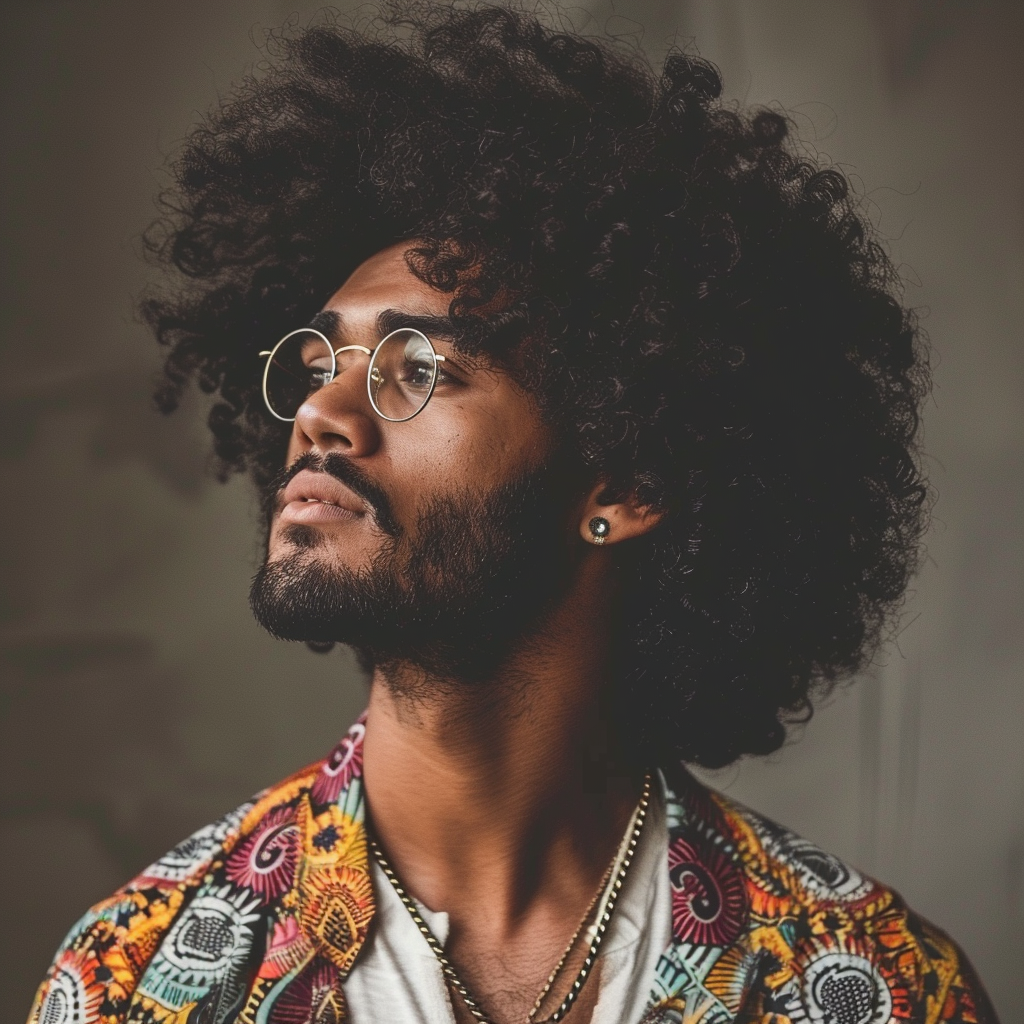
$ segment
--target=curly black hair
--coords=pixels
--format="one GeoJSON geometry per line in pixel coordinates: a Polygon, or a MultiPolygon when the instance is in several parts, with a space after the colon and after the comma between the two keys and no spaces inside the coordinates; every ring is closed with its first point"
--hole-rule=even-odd
{"type": "Polygon", "coordinates": [[[158,402],[170,411],[190,381],[219,396],[208,417],[223,474],[247,470],[263,485],[281,466],[288,434],[262,405],[258,352],[311,317],[357,265],[392,242],[414,240],[409,266],[427,284],[452,291],[458,348],[517,366],[553,427],[594,478],[667,514],[656,531],[616,551],[626,582],[617,659],[624,718],[637,744],[656,758],[680,758],[712,767],[779,748],[789,724],[810,714],[812,697],[870,661],[916,566],[928,502],[918,450],[919,409],[929,384],[927,355],[913,312],[903,306],[899,279],[843,173],[803,154],[785,117],[771,109],[745,110],[722,102],[720,73],[707,60],[673,49],[658,74],[634,48],[552,27],[508,7],[457,8],[413,2],[357,31],[334,18],[270,36],[264,64],[193,130],[176,162],[162,217],[147,234],[149,251],[176,274],[172,286],[142,303],[143,315],[169,350],[158,402]]]}

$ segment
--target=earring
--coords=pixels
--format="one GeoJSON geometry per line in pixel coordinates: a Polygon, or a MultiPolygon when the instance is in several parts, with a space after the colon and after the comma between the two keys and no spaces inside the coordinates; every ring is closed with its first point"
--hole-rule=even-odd
{"type": "Polygon", "coordinates": [[[610,532],[610,523],[606,518],[597,516],[591,519],[588,525],[589,530],[591,534],[592,542],[597,545],[603,545],[610,532]]]}

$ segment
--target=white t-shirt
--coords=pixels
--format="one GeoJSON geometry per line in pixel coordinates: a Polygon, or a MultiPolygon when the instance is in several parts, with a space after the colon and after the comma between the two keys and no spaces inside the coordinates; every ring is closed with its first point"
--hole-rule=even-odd
{"type": "MultiPolygon", "coordinates": [[[[599,954],[601,969],[594,981],[601,987],[590,1024],[637,1024],[646,1010],[658,960],[671,940],[671,898],[667,868],[668,833],[664,808],[664,782],[656,772],[646,823],[636,853],[599,954]]],[[[454,1024],[455,1020],[448,989],[437,960],[377,862],[371,859],[373,882],[378,904],[372,933],[344,986],[353,1024],[454,1024]]],[[[442,945],[446,942],[449,928],[448,914],[419,907],[424,919],[442,945]]]]}

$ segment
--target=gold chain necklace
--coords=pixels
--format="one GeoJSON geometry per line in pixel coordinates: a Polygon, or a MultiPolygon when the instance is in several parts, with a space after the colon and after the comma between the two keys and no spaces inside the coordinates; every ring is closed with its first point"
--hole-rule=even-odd
{"type": "MultiPolygon", "coordinates": [[[[646,818],[650,797],[652,775],[648,772],[644,779],[642,794],[627,829],[624,853],[621,844],[603,878],[600,886],[564,953],[537,999],[527,1018],[528,1024],[557,1024],[567,1013],[577,998],[593,967],[633,859],[646,818]],[[533,1020],[561,971],[601,894],[606,891],[606,895],[594,928],[594,933],[584,962],[561,1004],[550,1016],[542,1021],[533,1020]]],[[[443,947],[423,918],[415,902],[405,890],[376,840],[371,835],[368,841],[375,858],[438,961],[446,981],[459,995],[465,1006],[479,1024],[495,1024],[458,976],[443,947]]]]}

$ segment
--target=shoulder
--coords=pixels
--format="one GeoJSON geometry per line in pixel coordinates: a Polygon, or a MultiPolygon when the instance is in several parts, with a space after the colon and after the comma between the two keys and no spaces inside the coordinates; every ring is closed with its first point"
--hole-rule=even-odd
{"type": "Polygon", "coordinates": [[[897,893],[791,831],[697,783],[686,772],[668,773],[669,865],[673,904],[673,930],[677,954],[684,961],[698,945],[703,959],[697,970],[700,987],[731,1014],[755,1009],[768,1020],[886,1024],[891,1020],[964,1023],[996,1021],[987,998],[960,949],[941,931],[910,910],[897,893]]]}
{"type": "MultiPolygon", "coordinates": [[[[185,906],[191,903],[215,870],[230,866],[231,854],[270,836],[274,825],[283,822],[323,775],[326,762],[317,762],[253,797],[218,820],[194,832],[107,899],[93,906],[72,928],[60,946],[49,971],[37,993],[29,1019],[30,1024],[64,1024],[122,1020],[151,961],[180,920],[185,906]]],[[[232,916],[251,926],[255,906],[232,906],[232,916]]],[[[216,914],[210,914],[211,927],[217,927],[216,914]]]]}

